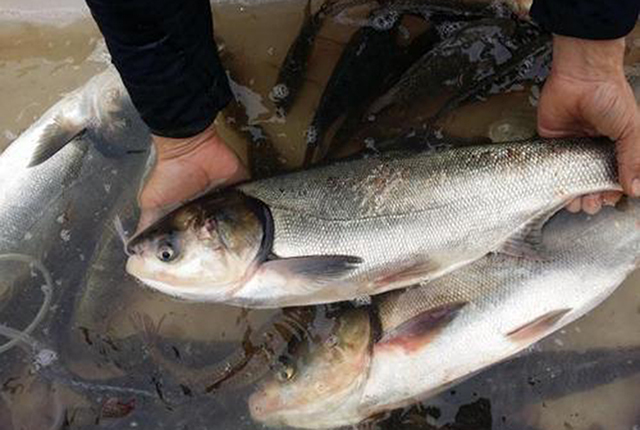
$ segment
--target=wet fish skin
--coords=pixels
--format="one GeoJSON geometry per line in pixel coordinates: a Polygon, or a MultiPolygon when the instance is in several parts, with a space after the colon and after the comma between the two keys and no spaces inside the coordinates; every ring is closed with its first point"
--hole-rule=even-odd
{"type": "MultiPolygon", "coordinates": [[[[431,397],[488,367],[515,355],[529,346],[579,318],[604,301],[637,266],[640,259],[640,201],[634,200],[625,208],[607,208],[595,217],[564,212],[557,215],[545,226],[543,240],[549,256],[545,261],[524,260],[502,255],[490,255],[468,266],[423,286],[377,296],[376,301],[382,334],[372,347],[370,367],[354,368],[334,359],[332,365],[335,373],[345,378],[358,378],[352,372],[359,372],[367,378],[348,392],[338,392],[339,405],[329,410],[322,399],[294,405],[290,399],[301,399],[314,389],[317,379],[294,379],[286,383],[271,378],[253,394],[249,402],[256,419],[268,425],[281,424],[302,428],[329,428],[356,424],[372,416],[431,397]],[[315,414],[323,410],[323,417],[315,414]]],[[[612,356],[611,364],[621,367],[621,372],[638,370],[638,348],[612,356]]],[[[579,373],[597,363],[585,355],[576,359],[584,363],[579,373]]],[[[579,389],[589,388],[589,384],[572,384],[570,376],[564,388],[579,389]]],[[[311,356],[302,360],[309,365],[318,365],[311,356]]],[[[603,375],[602,384],[614,378],[615,374],[603,375]]],[[[552,396],[563,391],[550,389],[552,396]]]]}
{"type": "Polygon", "coordinates": [[[250,307],[278,307],[335,302],[397,289],[439,277],[480,258],[490,252],[505,252],[522,256],[539,257],[535,244],[537,228],[573,197],[601,190],[618,190],[614,148],[608,140],[581,138],[556,140],[535,139],[527,142],[464,147],[432,153],[382,154],[364,159],[343,161],[313,169],[247,183],[202,197],[176,210],[130,241],[127,271],[143,282],[168,294],[192,300],[215,301],[250,307]],[[160,252],[169,243],[172,260],[163,263],[160,252]]]}

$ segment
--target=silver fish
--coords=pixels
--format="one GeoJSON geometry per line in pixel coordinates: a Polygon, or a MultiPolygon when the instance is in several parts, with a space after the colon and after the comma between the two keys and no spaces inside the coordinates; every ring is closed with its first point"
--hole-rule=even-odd
{"type": "Polygon", "coordinates": [[[123,155],[127,151],[141,149],[143,153],[147,150],[148,134],[146,127],[141,126],[142,133],[127,134],[130,125],[141,123],[118,76],[112,68],[92,79],[85,85],[67,96],[51,108],[0,155],[0,226],[0,251],[20,249],[24,250],[25,243],[30,241],[39,247],[35,233],[41,230],[49,234],[55,230],[56,218],[65,210],[69,200],[69,190],[81,174],[99,165],[98,153],[123,155]],[[137,143],[133,138],[141,138],[137,143]]]}
{"type": "MultiPolygon", "coordinates": [[[[271,378],[249,400],[251,413],[255,419],[268,425],[285,425],[303,428],[329,428],[355,424],[382,412],[408,405],[429,397],[492,365],[508,358],[584,315],[604,301],[637,266],[640,255],[640,201],[635,200],[622,209],[608,208],[595,217],[562,213],[550,221],[544,229],[543,242],[549,257],[546,261],[525,260],[502,255],[491,255],[425,286],[389,293],[379,298],[378,309],[381,334],[368,350],[369,340],[358,338],[356,347],[353,339],[342,337],[323,347],[322,354],[315,351],[294,362],[300,367],[289,372],[286,380],[271,378]]],[[[352,332],[358,323],[364,338],[366,323],[347,315],[352,332]]]]}
{"type": "Polygon", "coordinates": [[[612,146],[605,141],[579,139],[550,142],[536,140],[524,143],[462,148],[433,154],[407,154],[398,157],[382,156],[338,163],[325,167],[245,184],[235,188],[205,196],[173,212],[129,243],[132,254],[127,265],[129,272],[150,285],[168,293],[191,299],[217,301],[257,307],[309,304],[350,299],[366,294],[376,294],[441,276],[492,251],[539,257],[535,247],[540,226],[568,200],[578,195],[606,189],[617,190],[612,146]],[[437,231],[437,226],[446,226],[446,231],[437,231]]]}
{"type": "Polygon", "coordinates": [[[150,286],[170,295],[192,300],[219,302],[250,307],[276,307],[333,302],[377,294],[439,277],[495,251],[540,259],[541,253],[537,248],[540,226],[573,197],[601,190],[618,190],[613,145],[608,141],[589,139],[567,139],[555,141],[535,140],[518,143],[466,147],[431,153],[382,154],[375,157],[344,161],[318,168],[252,182],[203,196],[170,213],[129,242],[128,272],[150,286]]]}

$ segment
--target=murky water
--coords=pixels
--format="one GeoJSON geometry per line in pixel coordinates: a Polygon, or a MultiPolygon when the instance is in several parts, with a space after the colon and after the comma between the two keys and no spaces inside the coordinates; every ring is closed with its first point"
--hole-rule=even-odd
{"type": "MultiPolygon", "coordinates": [[[[228,381],[217,381],[218,363],[245,344],[260,345],[260,327],[273,327],[273,319],[304,320],[318,315],[291,315],[278,311],[247,311],[225,306],[178,302],[140,286],[124,273],[122,245],[111,222],[117,214],[130,229],[136,219],[135,194],[145,160],[129,158],[125,161],[105,159],[102,172],[118,171],[109,180],[82,172],[50,249],[43,245],[36,256],[47,261],[54,280],[53,304],[46,319],[33,334],[40,352],[55,350],[59,358],[47,373],[32,372],[33,354],[18,347],[0,356],[0,430],[82,428],[205,429],[251,429],[263,427],[251,421],[245,402],[251,387],[233,389],[265,370],[263,364],[228,381]],[[82,211],[91,210],[100,216],[80,222],[82,211]],[[210,394],[202,396],[202,388],[220,382],[210,394]],[[109,198],[93,195],[102,188],[109,198]],[[151,336],[153,348],[144,346],[151,336]]],[[[258,5],[234,4],[214,6],[215,32],[236,93],[244,108],[230,107],[217,119],[222,134],[246,160],[258,125],[267,136],[287,168],[300,165],[304,151],[304,133],[341,51],[358,26],[331,21],[322,29],[314,46],[304,87],[285,122],[278,114],[268,96],[289,45],[298,32],[303,15],[302,3],[285,1],[258,5]]],[[[417,407],[409,408],[375,424],[384,429],[433,429],[452,422],[464,404],[472,417],[469,428],[560,429],[635,429],[640,427],[640,377],[636,371],[616,379],[604,374],[592,374],[588,389],[573,390],[568,382],[572,368],[580,366],[580,359],[562,364],[556,380],[541,388],[529,379],[526,365],[520,373],[509,373],[500,366],[417,407]],[[488,400],[492,412],[486,411],[482,398],[488,400]]],[[[84,18],[60,26],[31,20],[4,20],[0,25],[0,149],[4,148],[57,100],[106,67],[99,33],[91,20],[84,18]]],[[[638,345],[640,321],[640,276],[634,275],[601,307],[534,347],[540,351],[579,351],[598,347],[613,348],[638,345]]],[[[507,135],[516,127],[529,133],[534,127],[538,83],[529,83],[506,94],[492,96],[486,101],[464,105],[442,120],[444,132],[460,137],[507,135]]],[[[23,328],[33,319],[42,301],[43,275],[36,270],[24,272],[19,289],[0,279],[0,322],[23,328]]],[[[638,29],[629,37],[628,65],[640,59],[638,29]]],[[[295,334],[279,334],[268,347],[278,349],[295,334]]],[[[386,130],[371,129],[361,139],[382,140],[386,130]]],[[[6,272],[25,269],[21,263],[0,262],[6,272]]]]}

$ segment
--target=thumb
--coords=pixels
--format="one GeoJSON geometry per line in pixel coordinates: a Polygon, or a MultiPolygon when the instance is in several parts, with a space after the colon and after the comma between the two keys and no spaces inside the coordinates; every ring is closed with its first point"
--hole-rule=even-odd
{"type": "Polygon", "coordinates": [[[630,127],[630,131],[624,134],[616,143],[618,168],[619,170],[619,179],[625,193],[634,197],[640,197],[640,128],[637,124],[640,122],[640,118],[636,118],[634,126],[630,127]]]}

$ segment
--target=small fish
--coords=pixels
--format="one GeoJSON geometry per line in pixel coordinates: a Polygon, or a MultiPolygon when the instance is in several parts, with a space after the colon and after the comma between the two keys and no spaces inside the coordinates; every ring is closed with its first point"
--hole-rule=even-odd
{"type": "Polygon", "coordinates": [[[434,93],[442,92],[442,88],[451,85],[461,86],[493,74],[494,70],[492,64],[499,65],[507,61],[513,56],[505,44],[514,33],[516,29],[516,23],[509,19],[496,18],[476,21],[462,28],[451,37],[441,42],[409,68],[394,86],[370,106],[369,113],[375,115],[394,105],[405,104],[409,101],[428,95],[432,97],[434,93]]]}
{"type": "Polygon", "coordinates": [[[371,94],[377,94],[384,85],[398,58],[399,49],[395,42],[397,30],[397,18],[390,28],[362,27],[354,33],[344,49],[323,92],[316,111],[306,134],[306,151],[304,165],[308,167],[316,158],[322,158],[326,150],[323,145],[326,133],[331,125],[339,118],[348,114],[370,98],[371,94]]]}
{"type": "MultiPolygon", "coordinates": [[[[254,419],[269,426],[286,426],[317,429],[354,425],[390,410],[406,406],[433,396],[490,366],[507,359],[586,314],[609,297],[637,266],[640,259],[640,201],[633,200],[624,208],[607,208],[593,218],[585,214],[560,213],[545,226],[542,241],[549,258],[543,261],[525,260],[503,255],[490,255],[428,284],[375,297],[374,303],[378,324],[378,335],[374,337],[374,327],[369,320],[346,314],[344,324],[359,332],[358,348],[343,347],[356,344],[338,333],[331,344],[340,345],[329,354],[323,344],[317,351],[303,350],[293,361],[296,365],[285,380],[272,376],[249,398],[249,407],[254,419]]],[[[627,353],[612,351],[609,363],[621,372],[633,373],[640,370],[640,357],[636,348],[627,353]]],[[[591,369],[573,368],[565,373],[567,388],[579,390],[588,387],[589,383],[575,383],[566,373],[576,372],[576,378],[584,377],[591,369]]],[[[536,366],[530,368],[553,388],[554,384],[547,376],[555,370],[536,366]]],[[[575,357],[594,369],[593,356],[575,357]]],[[[528,384],[528,373],[520,373],[520,384],[528,384]]],[[[562,353],[555,357],[555,366],[562,365],[562,353]]],[[[603,374],[602,384],[617,376],[603,374]]],[[[508,393],[520,391],[510,386],[508,393]]],[[[510,377],[505,384],[514,384],[510,377]]]]}
{"type": "Polygon", "coordinates": [[[539,249],[540,227],[572,198],[598,191],[619,190],[613,145],[607,139],[582,139],[536,140],[448,149],[433,153],[413,152],[386,154],[339,162],[312,169],[278,176],[212,192],[178,208],[130,240],[127,271],[146,284],[164,293],[190,300],[218,302],[249,307],[281,307],[334,302],[382,293],[440,277],[495,251],[530,259],[544,259],[544,251],[539,249]]]}
{"type": "Polygon", "coordinates": [[[328,1],[315,13],[311,13],[311,0],[307,0],[304,12],[305,17],[299,33],[292,44],[289,48],[281,66],[279,72],[276,82],[270,93],[271,99],[282,114],[286,114],[291,107],[304,81],[309,57],[317,34],[322,25],[324,20],[327,15],[327,10],[335,1],[328,1]]]}

